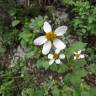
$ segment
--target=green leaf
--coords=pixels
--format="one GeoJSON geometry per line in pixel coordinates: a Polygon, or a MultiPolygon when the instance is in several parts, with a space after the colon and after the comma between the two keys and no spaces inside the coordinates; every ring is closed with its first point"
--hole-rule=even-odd
{"type": "Polygon", "coordinates": [[[15,20],[13,21],[12,22],[12,27],[13,27],[17,26],[20,22],[20,20],[15,20]]]}
{"type": "Polygon", "coordinates": [[[50,66],[50,70],[55,71],[59,73],[61,73],[65,72],[68,68],[66,64],[59,64],[59,65],[55,63],[54,63],[50,66]]]}
{"type": "Polygon", "coordinates": [[[44,58],[40,58],[37,62],[37,68],[44,68],[46,71],[48,69],[50,65],[49,64],[47,59],[43,57],[44,58]]]}
{"type": "Polygon", "coordinates": [[[81,82],[81,78],[85,76],[87,73],[85,69],[83,68],[79,68],[77,69],[72,71],[72,73],[67,74],[64,78],[65,83],[67,83],[72,82],[70,83],[74,86],[73,87],[79,90],[80,82],[81,82]]]}
{"type": "Polygon", "coordinates": [[[4,95],[8,96],[11,95],[10,93],[12,90],[12,85],[13,87],[12,83],[13,85],[13,80],[10,80],[10,81],[6,79],[5,82],[2,82],[0,88],[0,94],[2,94],[2,96],[6,96],[4,95]],[[5,95],[7,94],[9,94],[9,95],[5,95]]]}
{"type": "MultiPolygon", "coordinates": [[[[44,96],[44,94],[43,90],[38,89],[34,92],[34,96],[44,96]]],[[[32,96],[32,95],[31,94],[31,96],[32,96]]]]}
{"type": "Polygon", "coordinates": [[[30,88],[26,88],[28,89],[23,89],[22,94],[21,92],[22,96],[34,96],[34,89],[30,88]]]}
{"type": "Polygon", "coordinates": [[[59,67],[57,71],[59,72],[57,73],[62,73],[66,71],[68,68],[66,64],[61,64],[63,65],[59,65],[59,67]]]}
{"type": "Polygon", "coordinates": [[[78,89],[80,85],[81,79],[81,78],[85,76],[87,72],[86,72],[84,68],[80,68],[78,69],[73,71],[71,75],[70,76],[70,80],[73,86],[78,89]]]}
{"type": "Polygon", "coordinates": [[[73,95],[71,96],[81,96],[80,93],[79,91],[78,93],[78,91],[74,89],[73,91],[73,95]]]}
{"type": "Polygon", "coordinates": [[[88,67],[89,70],[95,74],[96,74],[96,64],[94,64],[96,63],[92,64],[89,66],[88,67]]]}
{"type": "Polygon", "coordinates": [[[71,74],[70,73],[68,74],[64,77],[64,81],[67,85],[70,81],[70,76],[71,74]]]}
{"type": "Polygon", "coordinates": [[[20,39],[22,39],[27,42],[29,42],[31,38],[31,40],[32,40],[34,36],[35,35],[30,32],[25,32],[25,31],[21,33],[20,33],[19,37],[20,35],[20,39]]]}
{"type": "Polygon", "coordinates": [[[41,30],[44,23],[44,22],[47,18],[45,15],[44,19],[42,16],[37,16],[39,17],[35,17],[35,19],[31,19],[31,22],[29,26],[31,28],[35,31],[35,33],[40,31],[41,30]]]}
{"type": "Polygon", "coordinates": [[[84,66],[87,62],[86,63],[85,59],[81,59],[79,60],[73,60],[71,63],[75,69],[77,69],[84,66]]]}
{"type": "MultiPolygon", "coordinates": [[[[28,50],[28,52],[26,54],[26,58],[30,58],[37,57],[38,59],[39,54],[38,52],[38,55],[36,54],[38,51],[37,48],[33,48],[33,50],[28,50]]],[[[28,49],[28,48],[27,47],[27,49],[28,49]]]]}
{"type": "Polygon", "coordinates": [[[53,96],[60,96],[60,92],[58,88],[55,86],[54,87],[52,91],[53,96]]]}
{"type": "Polygon", "coordinates": [[[96,96],[96,87],[91,87],[89,91],[89,93],[90,95],[88,96],[96,96]]]}

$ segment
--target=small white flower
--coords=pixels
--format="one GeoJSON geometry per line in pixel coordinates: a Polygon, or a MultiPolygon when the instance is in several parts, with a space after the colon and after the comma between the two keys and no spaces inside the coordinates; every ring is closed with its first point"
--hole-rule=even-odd
{"type": "Polygon", "coordinates": [[[43,47],[42,53],[46,55],[48,54],[51,48],[52,44],[53,42],[53,44],[56,48],[61,49],[59,50],[65,49],[66,45],[60,40],[56,38],[59,36],[62,36],[67,30],[67,26],[62,26],[58,27],[53,33],[51,26],[48,22],[44,22],[43,28],[45,32],[45,35],[43,36],[41,36],[34,40],[34,44],[36,45],[40,45],[44,44],[43,47]]]}
{"type": "Polygon", "coordinates": [[[81,59],[85,57],[85,55],[80,53],[83,51],[81,50],[77,51],[79,52],[74,52],[74,60],[79,59],[81,59]]]}
{"type": "Polygon", "coordinates": [[[58,54],[60,53],[60,49],[56,49],[54,54],[48,54],[48,59],[51,59],[49,61],[49,65],[52,65],[54,62],[58,64],[62,64],[61,60],[59,59],[64,59],[65,57],[65,55],[63,54],[58,54]]]}

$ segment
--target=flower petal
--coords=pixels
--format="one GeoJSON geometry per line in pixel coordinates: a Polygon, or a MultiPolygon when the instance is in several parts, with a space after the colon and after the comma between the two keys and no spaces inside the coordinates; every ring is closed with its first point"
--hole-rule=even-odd
{"type": "Polygon", "coordinates": [[[48,59],[53,59],[53,54],[48,54],[48,59]]]}
{"type": "Polygon", "coordinates": [[[64,54],[60,54],[59,57],[60,59],[64,59],[65,57],[65,55],[64,54]]]}
{"type": "Polygon", "coordinates": [[[41,36],[39,37],[34,40],[34,44],[36,45],[40,45],[44,44],[47,40],[45,36],[41,36]]]}
{"type": "Polygon", "coordinates": [[[58,27],[55,31],[55,34],[58,36],[62,36],[67,30],[67,26],[62,26],[58,27]]]}
{"type": "Polygon", "coordinates": [[[42,53],[45,55],[47,55],[49,52],[51,48],[51,46],[52,46],[50,41],[46,42],[43,46],[43,48],[42,53]]]}
{"type": "Polygon", "coordinates": [[[66,45],[60,40],[59,39],[55,39],[53,42],[54,46],[58,49],[63,50],[61,49],[65,49],[66,45]]]}
{"type": "Polygon", "coordinates": [[[84,58],[85,57],[83,53],[82,55],[81,53],[80,58],[84,58]]]}
{"type": "Polygon", "coordinates": [[[61,63],[60,59],[56,59],[55,61],[58,65],[59,64],[61,63]]]}
{"type": "Polygon", "coordinates": [[[55,54],[59,54],[60,53],[60,49],[56,49],[55,52],[55,54]]]}
{"type": "Polygon", "coordinates": [[[80,50],[79,49],[78,54],[81,54],[82,51],[80,50]]]}
{"type": "Polygon", "coordinates": [[[75,61],[77,59],[75,55],[74,58],[75,61]]]}
{"type": "Polygon", "coordinates": [[[75,52],[74,52],[75,55],[79,53],[75,52]]]}
{"type": "Polygon", "coordinates": [[[52,30],[51,26],[48,22],[44,22],[43,28],[45,32],[51,32],[52,30]]]}
{"type": "Polygon", "coordinates": [[[52,65],[54,63],[54,59],[52,59],[49,61],[49,65],[52,65]]]}

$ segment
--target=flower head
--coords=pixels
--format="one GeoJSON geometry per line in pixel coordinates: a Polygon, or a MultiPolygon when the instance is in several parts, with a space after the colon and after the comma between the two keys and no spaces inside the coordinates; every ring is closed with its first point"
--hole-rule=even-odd
{"type": "Polygon", "coordinates": [[[81,54],[82,51],[80,49],[78,52],[74,52],[74,60],[84,58],[85,57],[84,54],[81,54]]]}
{"type": "Polygon", "coordinates": [[[43,28],[45,32],[45,35],[43,36],[41,36],[35,39],[34,42],[35,45],[42,45],[43,43],[43,46],[42,53],[46,55],[48,54],[52,46],[52,42],[53,44],[56,48],[61,49],[59,50],[65,49],[66,45],[59,39],[56,37],[61,36],[67,31],[67,26],[62,26],[58,27],[53,33],[51,26],[48,22],[44,22],[43,28]]]}
{"type": "Polygon", "coordinates": [[[59,59],[64,59],[65,57],[65,55],[64,54],[60,54],[60,50],[58,49],[56,49],[54,54],[48,54],[48,58],[50,59],[49,64],[50,65],[54,63],[54,62],[58,64],[62,64],[61,60],[59,59]]]}

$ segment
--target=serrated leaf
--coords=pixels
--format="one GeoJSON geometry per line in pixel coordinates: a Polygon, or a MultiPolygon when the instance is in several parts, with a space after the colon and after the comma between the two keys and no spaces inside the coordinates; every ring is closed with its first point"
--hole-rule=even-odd
{"type": "Polygon", "coordinates": [[[74,70],[70,73],[65,76],[64,79],[65,83],[67,83],[72,82],[70,83],[74,86],[73,87],[78,89],[80,85],[81,79],[83,77],[87,74],[86,70],[82,68],[78,68],[80,69],[74,70]]]}
{"type": "Polygon", "coordinates": [[[20,39],[22,39],[26,41],[27,42],[31,41],[33,38],[34,36],[35,35],[30,32],[23,32],[19,35],[20,37],[20,39]],[[31,39],[31,40],[30,41],[30,39],[31,39]]]}
{"type": "MultiPolygon", "coordinates": [[[[38,91],[37,89],[34,93],[34,96],[43,96],[44,94],[43,90],[38,89],[38,91]]],[[[32,96],[32,95],[31,94],[31,96],[32,96]]]]}
{"type": "Polygon", "coordinates": [[[80,68],[78,69],[73,71],[70,77],[70,80],[72,84],[75,88],[79,88],[80,85],[79,85],[81,81],[81,78],[85,76],[86,74],[86,72],[84,68],[80,68]]]}
{"type": "Polygon", "coordinates": [[[63,65],[59,65],[59,69],[58,70],[57,69],[58,73],[62,73],[66,71],[68,68],[66,64],[61,64],[63,65]]]}
{"type": "Polygon", "coordinates": [[[73,68],[77,69],[84,66],[86,63],[85,59],[81,59],[79,60],[74,60],[70,63],[75,67],[73,68]]]}
{"type": "Polygon", "coordinates": [[[50,66],[50,70],[54,71],[58,71],[59,66],[55,63],[54,63],[50,66]]]}
{"type": "Polygon", "coordinates": [[[63,64],[59,65],[55,63],[54,63],[50,66],[50,70],[55,71],[59,73],[61,73],[65,72],[65,71],[67,68],[66,64],[63,64]]]}
{"type": "Polygon", "coordinates": [[[90,71],[94,73],[95,75],[96,73],[96,64],[90,64],[92,65],[88,66],[90,71]]]}
{"type": "Polygon", "coordinates": [[[26,88],[28,89],[24,89],[21,94],[23,95],[21,96],[34,96],[34,89],[30,88],[26,88]]]}
{"type": "Polygon", "coordinates": [[[12,23],[12,27],[13,27],[17,26],[20,22],[20,20],[14,20],[12,23]]]}
{"type": "Polygon", "coordinates": [[[70,79],[70,74],[68,74],[64,77],[64,81],[66,84],[69,83],[70,79]]]}
{"type": "Polygon", "coordinates": [[[41,59],[37,61],[37,68],[44,68],[46,71],[48,69],[50,65],[49,66],[48,60],[44,59],[46,58],[41,58],[41,59]]]}
{"type": "Polygon", "coordinates": [[[54,87],[52,92],[53,96],[59,96],[60,95],[60,91],[59,90],[56,86],[54,87]]]}
{"type": "Polygon", "coordinates": [[[78,91],[74,89],[73,94],[72,96],[81,96],[80,93],[79,91],[78,93],[78,91]]]}
{"type": "Polygon", "coordinates": [[[89,91],[89,93],[90,95],[88,96],[96,96],[96,87],[91,87],[89,91]]]}

